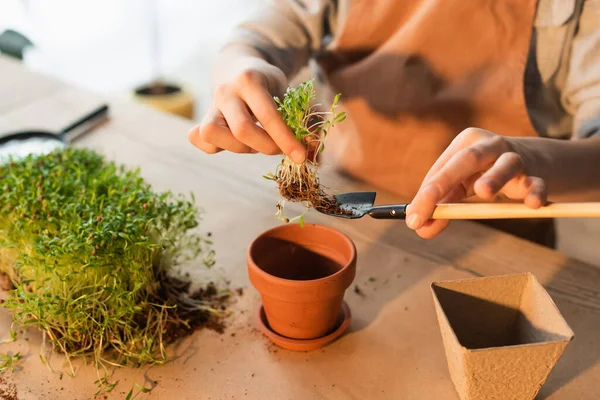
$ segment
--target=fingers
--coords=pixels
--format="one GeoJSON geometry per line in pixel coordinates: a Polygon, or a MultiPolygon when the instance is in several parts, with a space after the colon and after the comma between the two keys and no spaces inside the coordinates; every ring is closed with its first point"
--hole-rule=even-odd
{"type": "Polygon", "coordinates": [[[295,162],[299,164],[305,160],[306,156],[306,151],[304,147],[295,137],[278,112],[271,96],[265,88],[266,82],[260,82],[260,78],[254,77],[247,77],[247,81],[241,93],[241,96],[269,136],[279,149],[291,158],[295,162]]]}
{"type": "Polygon", "coordinates": [[[537,177],[531,177],[523,175],[524,165],[522,158],[516,153],[504,153],[490,169],[477,180],[474,185],[475,193],[479,196],[485,199],[491,199],[501,191],[505,192],[510,199],[523,199],[526,205],[532,208],[538,208],[544,205],[547,201],[547,188],[544,180],[537,177]]]}
{"type": "Polygon", "coordinates": [[[505,150],[503,142],[494,138],[460,150],[443,166],[425,182],[413,200],[406,221],[408,226],[412,229],[419,230],[431,216],[437,204],[444,198],[453,192],[457,186],[462,186],[462,183],[476,174],[486,170],[490,165],[496,161],[505,150]]]}
{"type": "MultiPolygon", "coordinates": [[[[423,224],[421,228],[416,231],[419,236],[425,239],[430,239],[436,236],[440,233],[445,229],[446,229],[450,222],[449,220],[432,220],[430,219],[423,224]]],[[[440,199],[440,203],[450,203],[457,202],[463,199],[465,196],[464,186],[460,185],[453,190],[450,194],[441,200],[440,199]]]]}
{"type": "MultiPolygon", "coordinates": [[[[484,199],[491,199],[498,194],[503,187],[510,181],[522,173],[524,168],[523,162],[520,156],[516,153],[511,152],[502,154],[490,169],[483,174],[474,184],[474,190],[476,195],[484,199]]],[[[523,198],[525,194],[523,192],[523,198]]]]}
{"type": "Polygon", "coordinates": [[[217,104],[225,119],[229,128],[228,134],[217,134],[221,132],[215,130],[215,134],[210,139],[212,144],[232,152],[239,153],[246,153],[253,149],[262,153],[272,155],[280,152],[278,147],[265,131],[256,124],[242,100],[236,97],[230,97],[217,104]]]}
{"type": "Polygon", "coordinates": [[[526,190],[526,194],[524,197],[524,201],[525,205],[531,208],[535,209],[539,208],[543,206],[547,203],[547,188],[545,182],[542,178],[536,177],[528,177],[523,180],[523,186],[526,190]]]}
{"type": "MultiPolygon", "coordinates": [[[[215,91],[214,102],[201,125],[191,130],[189,136],[190,142],[203,151],[210,154],[225,150],[237,153],[254,153],[258,152],[271,155],[278,154],[282,151],[297,163],[302,163],[306,157],[306,149],[295,137],[278,112],[274,101],[269,90],[269,86],[277,87],[277,82],[269,83],[266,74],[253,69],[243,72],[232,82],[219,86],[215,91]]],[[[272,81],[285,80],[285,75],[276,76],[275,71],[270,71],[272,81]]]]}
{"type": "Polygon", "coordinates": [[[249,147],[237,141],[233,136],[223,114],[212,105],[201,124],[191,129],[188,135],[189,142],[198,148],[208,154],[214,154],[226,150],[238,153],[251,153],[255,151],[249,147]]]}
{"type": "Polygon", "coordinates": [[[491,132],[476,128],[467,128],[457,135],[451,143],[433,165],[428,172],[423,182],[428,182],[432,176],[440,170],[458,151],[474,144],[477,142],[495,136],[491,132]]]}
{"type": "Polygon", "coordinates": [[[200,125],[196,125],[190,130],[188,134],[188,139],[190,143],[199,149],[207,154],[215,154],[221,152],[223,149],[211,144],[207,142],[202,139],[200,133],[201,129],[200,125]]]}

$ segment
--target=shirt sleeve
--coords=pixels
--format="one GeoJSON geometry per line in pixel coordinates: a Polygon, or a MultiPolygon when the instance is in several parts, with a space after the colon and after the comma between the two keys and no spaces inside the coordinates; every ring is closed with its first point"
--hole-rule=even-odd
{"type": "Polygon", "coordinates": [[[313,53],[325,46],[326,39],[333,34],[337,16],[337,1],[331,0],[263,0],[253,13],[243,22],[234,29],[225,46],[249,46],[261,53],[267,61],[279,68],[290,78],[300,71],[302,67],[306,66],[313,53]]]}
{"type": "Polygon", "coordinates": [[[573,139],[584,138],[600,134],[600,2],[592,1],[586,1],[581,12],[578,29],[572,44],[568,75],[566,81],[562,99],[565,109],[574,116],[573,139]]]}

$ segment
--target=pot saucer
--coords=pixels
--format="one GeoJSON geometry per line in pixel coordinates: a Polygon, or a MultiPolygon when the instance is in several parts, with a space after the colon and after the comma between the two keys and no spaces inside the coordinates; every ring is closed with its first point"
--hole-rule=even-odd
{"type": "Polygon", "coordinates": [[[331,343],[340,337],[349,327],[351,320],[351,312],[348,304],[344,301],[339,315],[335,330],[329,334],[320,338],[310,339],[293,339],[280,335],[271,329],[268,322],[262,305],[257,312],[257,324],[260,331],[275,344],[285,349],[293,351],[312,351],[323,347],[331,343]]]}

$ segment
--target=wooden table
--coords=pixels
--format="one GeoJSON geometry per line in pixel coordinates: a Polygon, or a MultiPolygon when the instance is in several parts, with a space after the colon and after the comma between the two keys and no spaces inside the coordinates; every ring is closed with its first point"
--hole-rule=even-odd
{"type": "MultiPolygon", "coordinates": [[[[309,353],[295,353],[276,349],[254,329],[254,315],[259,303],[258,293],[249,286],[244,256],[247,245],[259,233],[279,223],[273,216],[277,197],[272,183],[260,177],[275,167],[278,158],[224,154],[207,157],[186,142],[190,122],[134,104],[111,101],[111,121],[79,141],[78,145],[89,146],[122,163],[141,167],[143,174],[158,190],[193,191],[199,204],[207,211],[202,228],[213,233],[218,257],[215,272],[248,289],[236,304],[225,335],[201,330],[171,351],[179,358],[161,367],[117,370],[115,378],[121,381],[109,398],[122,398],[134,382],[159,381],[149,398],[169,399],[457,399],[450,380],[429,288],[431,281],[529,271],[535,274],[551,295],[577,335],[541,391],[540,399],[590,399],[600,397],[600,269],[473,223],[454,223],[442,236],[428,242],[420,239],[400,222],[365,219],[353,221],[333,219],[310,213],[309,221],[327,224],[347,233],[355,241],[359,255],[356,281],[365,296],[348,291],[346,297],[354,315],[349,333],[325,349],[309,353]]],[[[32,73],[12,61],[0,58],[0,132],[34,127],[58,129],[106,100],[32,73]]],[[[92,367],[82,367],[75,379],[50,373],[38,358],[40,334],[32,333],[29,340],[3,346],[3,351],[19,351],[27,355],[20,372],[4,374],[5,384],[15,383],[20,399],[89,399],[95,391],[92,367]]],[[[342,190],[365,189],[324,169],[323,176],[328,186],[342,190]]],[[[0,338],[9,336],[10,314],[0,313],[0,338]]],[[[191,266],[192,276],[201,280],[207,273],[191,266]]],[[[55,356],[53,363],[59,366],[61,357],[55,356]]],[[[382,194],[380,201],[394,200],[382,194]]]]}

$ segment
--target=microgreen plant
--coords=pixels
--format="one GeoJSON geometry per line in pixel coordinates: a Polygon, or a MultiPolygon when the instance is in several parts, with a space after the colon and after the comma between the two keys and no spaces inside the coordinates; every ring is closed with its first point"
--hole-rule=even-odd
{"type": "MultiPolygon", "coordinates": [[[[82,149],[64,149],[42,156],[31,156],[0,165],[0,270],[11,278],[14,288],[3,306],[12,311],[15,322],[24,327],[34,326],[43,332],[43,341],[66,356],[69,375],[76,374],[71,359],[78,357],[91,360],[97,372],[99,385],[110,389],[107,368],[111,366],[159,364],[166,360],[165,346],[175,337],[189,332],[200,324],[209,324],[221,315],[213,303],[223,294],[213,289],[209,296],[195,297],[188,293],[189,282],[176,275],[175,266],[199,257],[208,268],[214,264],[211,242],[197,231],[201,214],[194,204],[194,199],[167,193],[155,193],[140,175],[139,170],[131,170],[108,161],[94,151],[82,149]]],[[[47,362],[44,349],[40,355],[42,362],[47,362]]]]}
{"type": "Polygon", "coordinates": [[[302,202],[308,210],[311,207],[327,212],[342,213],[335,200],[324,192],[317,177],[316,168],[318,164],[317,157],[324,150],[327,137],[334,124],[341,122],[345,119],[345,112],[335,112],[340,95],[336,95],[328,111],[321,110],[321,104],[312,104],[315,98],[314,79],[299,84],[296,88],[288,88],[282,100],[274,96],[280,114],[299,142],[303,144],[308,154],[310,149],[314,150],[314,156],[301,164],[297,164],[288,157],[284,156],[275,173],[266,175],[265,178],[275,181],[278,185],[280,193],[284,199],[277,204],[277,217],[283,221],[288,222],[296,220],[303,224],[303,214],[290,220],[284,216],[284,201],[302,202]]]}
{"type": "Polygon", "coordinates": [[[14,354],[4,353],[0,353],[0,372],[9,371],[14,372],[18,368],[18,364],[21,357],[19,352],[14,354]]]}

